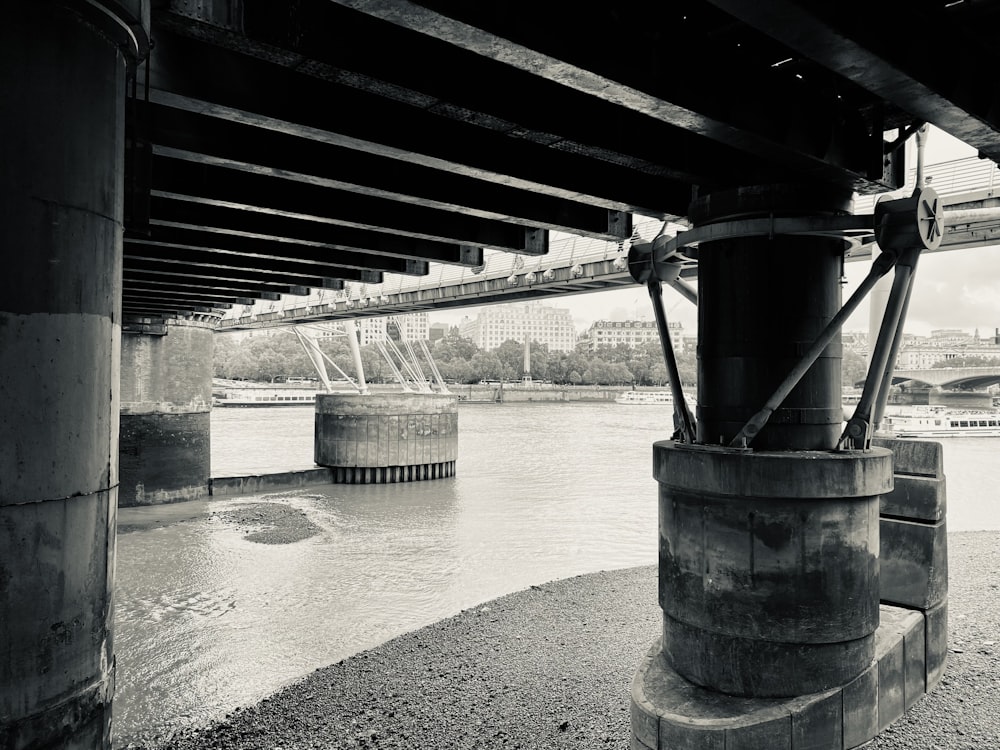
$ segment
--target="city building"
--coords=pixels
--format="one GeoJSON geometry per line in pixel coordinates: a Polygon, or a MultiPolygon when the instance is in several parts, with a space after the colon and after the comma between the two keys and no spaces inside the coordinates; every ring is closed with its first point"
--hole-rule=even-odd
{"type": "Polygon", "coordinates": [[[982,338],[977,330],[972,334],[960,329],[939,329],[931,331],[930,337],[904,336],[904,340],[896,361],[896,367],[902,369],[923,369],[932,367],[937,363],[955,359],[978,358],[989,360],[1000,360],[1000,345],[997,334],[982,338]]]}
{"type": "Polygon", "coordinates": [[[551,307],[538,302],[499,304],[482,308],[475,318],[464,317],[459,327],[460,335],[469,339],[483,350],[495,349],[508,340],[523,342],[526,338],[532,342],[548,346],[550,351],[573,351],[576,345],[577,335],[571,314],[568,309],[551,307]]]}
{"type": "MultiPolygon", "coordinates": [[[[403,315],[387,316],[375,318],[358,319],[359,341],[362,346],[385,340],[387,329],[391,321],[393,326],[398,328],[398,340],[407,341],[429,340],[429,321],[427,312],[421,312],[403,315]]],[[[397,335],[393,331],[393,338],[397,340],[397,335]]]]}
{"type": "MultiPolygon", "coordinates": [[[[618,321],[598,320],[582,336],[588,350],[596,351],[599,347],[624,345],[633,348],[651,342],[659,342],[658,330],[655,321],[634,320],[618,321]]],[[[683,352],[686,345],[683,324],[678,322],[668,322],[668,329],[675,352],[683,352]]]]}
{"type": "MultiPolygon", "coordinates": [[[[421,312],[402,315],[356,319],[359,335],[359,342],[362,347],[380,341],[385,341],[387,325],[390,320],[398,327],[403,339],[407,341],[428,340],[430,327],[427,312],[421,312]]],[[[326,331],[319,334],[321,338],[341,335],[339,331],[339,324],[336,331],[326,331]]],[[[353,321],[345,321],[344,325],[349,326],[353,321]]]]}

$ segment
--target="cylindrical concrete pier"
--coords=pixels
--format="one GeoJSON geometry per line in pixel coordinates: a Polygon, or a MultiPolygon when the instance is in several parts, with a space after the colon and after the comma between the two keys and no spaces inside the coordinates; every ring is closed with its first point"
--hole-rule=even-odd
{"type": "Polygon", "coordinates": [[[872,672],[878,654],[880,497],[893,488],[892,455],[888,450],[837,451],[843,421],[840,338],[834,338],[746,446],[730,447],[734,439],[765,406],[840,309],[843,242],[827,236],[760,234],[760,220],[833,216],[850,211],[850,192],[837,187],[779,185],[722,190],[696,199],[688,215],[697,227],[715,223],[718,239],[699,244],[699,311],[697,439],[693,444],[654,443],[654,476],[659,484],[659,600],[663,615],[662,636],[633,684],[633,746],[642,748],[732,746],[759,748],[809,746],[846,747],[850,737],[871,738],[872,672]]]}
{"type": "Polygon", "coordinates": [[[206,316],[204,320],[167,320],[166,335],[125,333],[122,339],[120,467],[119,505],[123,507],[181,501],[207,495],[210,472],[210,441],[211,387],[215,317],[206,316]]]}
{"type": "Polygon", "coordinates": [[[892,489],[892,453],[884,448],[857,454],[813,451],[753,453],[661,442],[654,444],[654,476],[659,483],[660,604],[664,614],[663,653],[669,664],[690,681],[723,693],[755,697],[793,696],[816,692],[847,683],[870,665],[874,652],[874,635],[879,623],[878,549],[879,496],[892,489]]]}
{"type": "Polygon", "coordinates": [[[367,395],[351,394],[321,394],[317,396],[315,422],[315,463],[333,469],[333,481],[339,483],[389,483],[444,478],[454,476],[457,453],[458,419],[457,396],[444,394],[375,393],[367,395]]]}
{"type": "Polygon", "coordinates": [[[117,501],[124,104],[127,45],[121,36],[131,23],[116,17],[140,3],[67,3],[31,2],[5,6],[0,29],[0,117],[4,131],[0,143],[0,250],[3,254],[0,293],[0,553],[0,745],[5,748],[110,748],[111,704],[114,686],[113,599],[116,507],[117,501]]]}
{"type": "MultiPolygon", "coordinates": [[[[699,246],[698,441],[707,444],[727,444],[761,407],[839,309],[841,301],[840,274],[844,243],[832,238],[793,236],[748,236],[703,243],[699,246]]],[[[834,448],[842,428],[841,347],[838,334],[753,441],[755,450],[825,450],[834,448]]],[[[792,186],[763,186],[713,194],[692,203],[691,220],[699,225],[772,216],[827,215],[850,210],[850,191],[792,186]]]]}

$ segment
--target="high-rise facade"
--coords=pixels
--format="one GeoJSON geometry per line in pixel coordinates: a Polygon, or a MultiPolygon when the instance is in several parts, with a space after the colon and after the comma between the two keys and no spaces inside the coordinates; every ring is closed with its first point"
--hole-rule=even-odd
{"type": "Polygon", "coordinates": [[[576,347],[577,335],[570,310],[552,307],[536,302],[524,303],[510,303],[483,308],[476,318],[464,318],[459,327],[460,335],[469,339],[483,350],[495,349],[508,340],[523,342],[526,338],[534,343],[547,345],[550,351],[571,351],[576,347]]]}

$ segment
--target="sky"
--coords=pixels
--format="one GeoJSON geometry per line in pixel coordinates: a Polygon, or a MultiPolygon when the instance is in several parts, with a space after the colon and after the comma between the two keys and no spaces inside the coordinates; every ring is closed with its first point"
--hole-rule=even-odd
{"type": "MultiPolygon", "coordinates": [[[[905,331],[919,335],[928,335],[932,329],[959,328],[972,332],[976,328],[985,336],[1000,327],[1000,246],[930,253],[922,257],[918,268],[905,331]]],[[[543,300],[543,304],[570,310],[578,331],[583,332],[596,320],[653,320],[652,306],[646,289],[638,284],[633,288],[569,295],[543,300]]],[[[975,150],[939,130],[932,129],[926,140],[924,163],[928,165],[977,155],[975,150]]],[[[670,288],[665,288],[663,298],[668,320],[681,323],[692,336],[698,327],[696,307],[670,288]]],[[[861,261],[846,264],[847,282],[843,291],[843,300],[847,299],[868,272],[869,262],[861,261]]],[[[456,325],[466,316],[475,317],[479,308],[471,307],[454,310],[430,311],[429,321],[456,325]]],[[[845,325],[845,330],[869,330],[869,313],[867,300],[845,325]]],[[[908,154],[908,167],[916,160],[908,154]]]]}

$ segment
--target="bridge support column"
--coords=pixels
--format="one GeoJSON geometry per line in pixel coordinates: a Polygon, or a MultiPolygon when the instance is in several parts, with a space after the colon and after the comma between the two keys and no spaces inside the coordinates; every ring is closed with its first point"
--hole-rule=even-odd
{"type": "Polygon", "coordinates": [[[0,144],[0,246],[4,258],[0,279],[0,431],[0,645],[0,746],[7,748],[110,748],[111,706],[114,682],[113,597],[118,457],[118,387],[122,245],[124,95],[130,21],[119,16],[134,9],[139,17],[140,3],[119,2],[102,11],[100,2],[23,2],[5,6],[0,29],[0,119],[4,128],[0,144]]]}
{"type": "Polygon", "coordinates": [[[457,452],[458,421],[457,396],[441,394],[393,393],[366,394],[317,394],[315,421],[315,463],[331,468],[334,483],[390,483],[454,477],[457,452]]]}
{"type": "Polygon", "coordinates": [[[201,320],[168,320],[165,335],[134,334],[126,331],[122,340],[120,468],[119,505],[123,507],[173,502],[192,499],[208,494],[210,459],[211,382],[213,370],[213,343],[215,318],[201,320]]]}
{"type": "MultiPolygon", "coordinates": [[[[850,193],[836,189],[773,186],[720,192],[697,199],[688,214],[696,225],[725,224],[733,238],[702,243],[699,248],[698,440],[695,444],[655,443],[653,476],[659,481],[660,595],[664,631],[643,662],[632,685],[633,748],[849,748],[863,744],[902,713],[907,683],[913,693],[916,673],[901,656],[905,645],[924,637],[925,619],[917,613],[880,605],[879,503],[893,487],[892,452],[882,447],[861,451],[837,451],[842,422],[839,336],[827,348],[747,447],[730,445],[840,308],[841,242],[830,238],[794,236],[740,236],[741,221],[758,218],[828,215],[849,210],[850,193]]],[[[913,645],[906,659],[923,660],[913,645]]]]}

